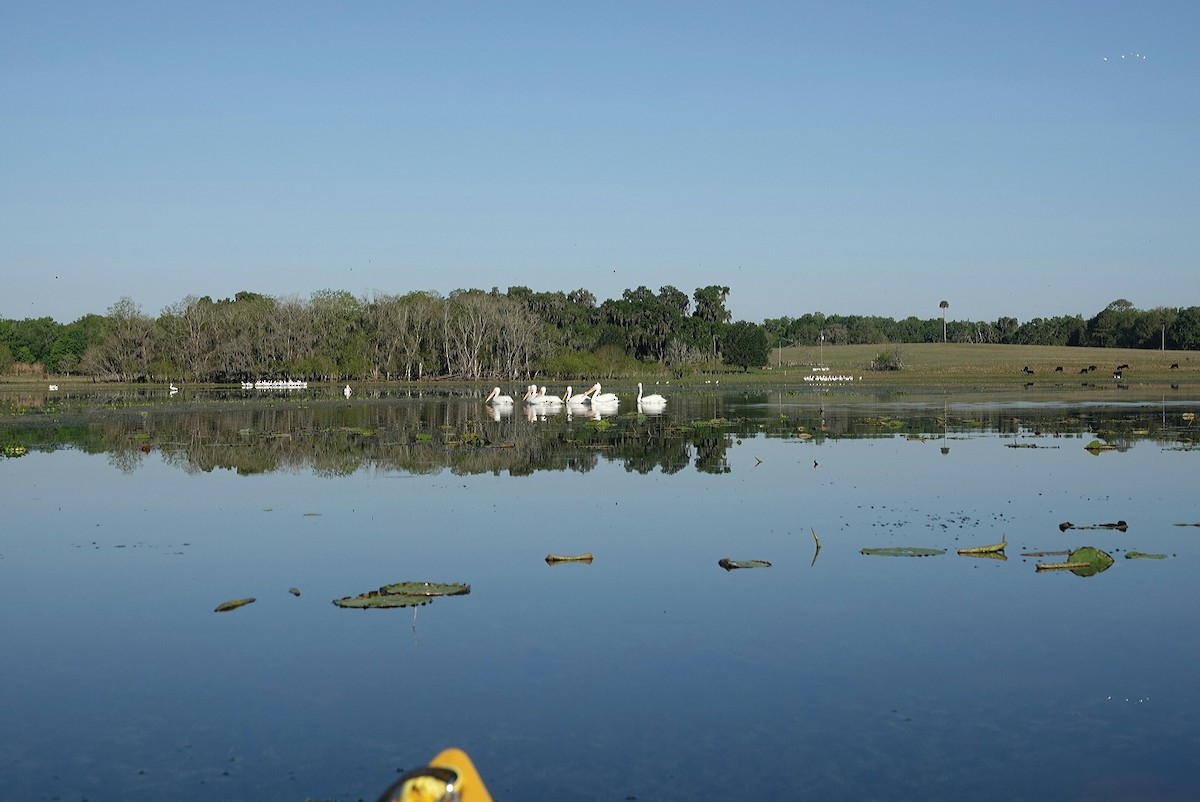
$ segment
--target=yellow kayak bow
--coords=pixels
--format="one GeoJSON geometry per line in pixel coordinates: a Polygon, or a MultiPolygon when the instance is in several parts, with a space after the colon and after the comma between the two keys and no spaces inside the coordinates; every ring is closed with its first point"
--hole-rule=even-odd
{"type": "Polygon", "coordinates": [[[382,794],[378,802],[493,802],[478,772],[465,752],[455,747],[441,752],[426,766],[407,772],[382,794]]]}

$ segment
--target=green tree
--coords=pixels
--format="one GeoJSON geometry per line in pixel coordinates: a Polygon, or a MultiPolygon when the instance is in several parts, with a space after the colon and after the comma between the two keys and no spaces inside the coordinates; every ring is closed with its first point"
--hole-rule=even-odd
{"type": "Polygon", "coordinates": [[[747,373],[750,367],[760,367],[768,363],[769,355],[769,347],[765,330],[757,324],[745,321],[739,321],[726,325],[721,337],[722,355],[725,362],[742,368],[747,373]]]}

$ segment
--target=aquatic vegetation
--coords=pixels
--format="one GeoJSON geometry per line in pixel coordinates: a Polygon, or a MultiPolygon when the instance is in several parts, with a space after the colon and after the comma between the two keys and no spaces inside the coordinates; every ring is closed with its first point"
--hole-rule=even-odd
{"type": "Polygon", "coordinates": [[[1069,552],[1064,563],[1036,563],[1036,570],[1040,572],[1047,571],[1069,571],[1078,576],[1091,576],[1104,571],[1113,565],[1115,561],[1110,554],[1094,547],[1087,546],[1075,549],[1069,552]]]}
{"type": "Polygon", "coordinates": [[[1004,551],[1007,545],[1006,539],[998,543],[983,546],[963,548],[958,550],[957,554],[966,556],[977,555],[988,555],[997,554],[1004,551]]]}
{"type": "Polygon", "coordinates": [[[256,601],[255,597],[245,597],[224,602],[218,605],[213,612],[225,612],[240,608],[256,601]]]}
{"type": "Polygon", "coordinates": [[[1117,450],[1117,446],[1106,443],[1099,440],[1093,440],[1085,446],[1086,450],[1094,454],[1097,454],[1104,451],[1113,451],[1117,450]]]}
{"type": "Polygon", "coordinates": [[[718,561],[718,565],[728,571],[738,569],[771,567],[772,563],[764,560],[732,560],[728,558],[723,558],[718,561]]]}
{"type": "Polygon", "coordinates": [[[918,547],[884,547],[882,548],[865,548],[861,549],[861,554],[879,556],[912,557],[919,557],[936,556],[945,554],[945,549],[918,547]]]}
{"type": "Polygon", "coordinates": [[[1169,555],[1158,553],[1147,553],[1134,550],[1136,551],[1129,551],[1124,555],[1126,559],[1141,559],[1160,560],[1167,559],[1169,555]]]}
{"type": "Polygon", "coordinates": [[[462,583],[437,583],[409,581],[387,585],[352,597],[348,596],[333,601],[334,605],[345,608],[363,609],[374,608],[395,608],[425,605],[440,596],[466,595],[470,593],[470,585],[462,583]]]}
{"type": "Polygon", "coordinates": [[[1126,532],[1128,528],[1127,522],[1123,519],[1113,523],[1109,523],[1086,525],[1075,525],[1068,521],[1060,523],[1059,529],[1064,532],[1071,529],[1080,530],[1088,530],[1111,529],[1126,532]]]}
{"type": "Polygon", "coordinates": [[[567,555],[547,554],[545,558],[546,563],[551,565],[568,562],[585,563],[592,564],[593,558],[592,552],[578,555],[567,555]]]}

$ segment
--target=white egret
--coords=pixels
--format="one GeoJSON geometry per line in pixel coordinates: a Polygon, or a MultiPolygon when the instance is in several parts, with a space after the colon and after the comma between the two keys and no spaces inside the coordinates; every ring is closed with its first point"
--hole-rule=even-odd
{"type": "Polygon", "coordinates": [[[349,399],[352,393],[351,387],[347,384],[344,388],[343,393],[344,397],[349,399]]]}

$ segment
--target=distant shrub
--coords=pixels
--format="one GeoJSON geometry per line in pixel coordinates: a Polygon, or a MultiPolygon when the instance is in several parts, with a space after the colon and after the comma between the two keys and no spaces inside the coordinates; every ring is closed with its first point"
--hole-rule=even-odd
{"type": "Polygon", "coordinates": [[[899,348],[893,347],[878,354],[871,364],[869,369],[877,371],[897,371],[903,369],[903,355],[899,348]]]}

